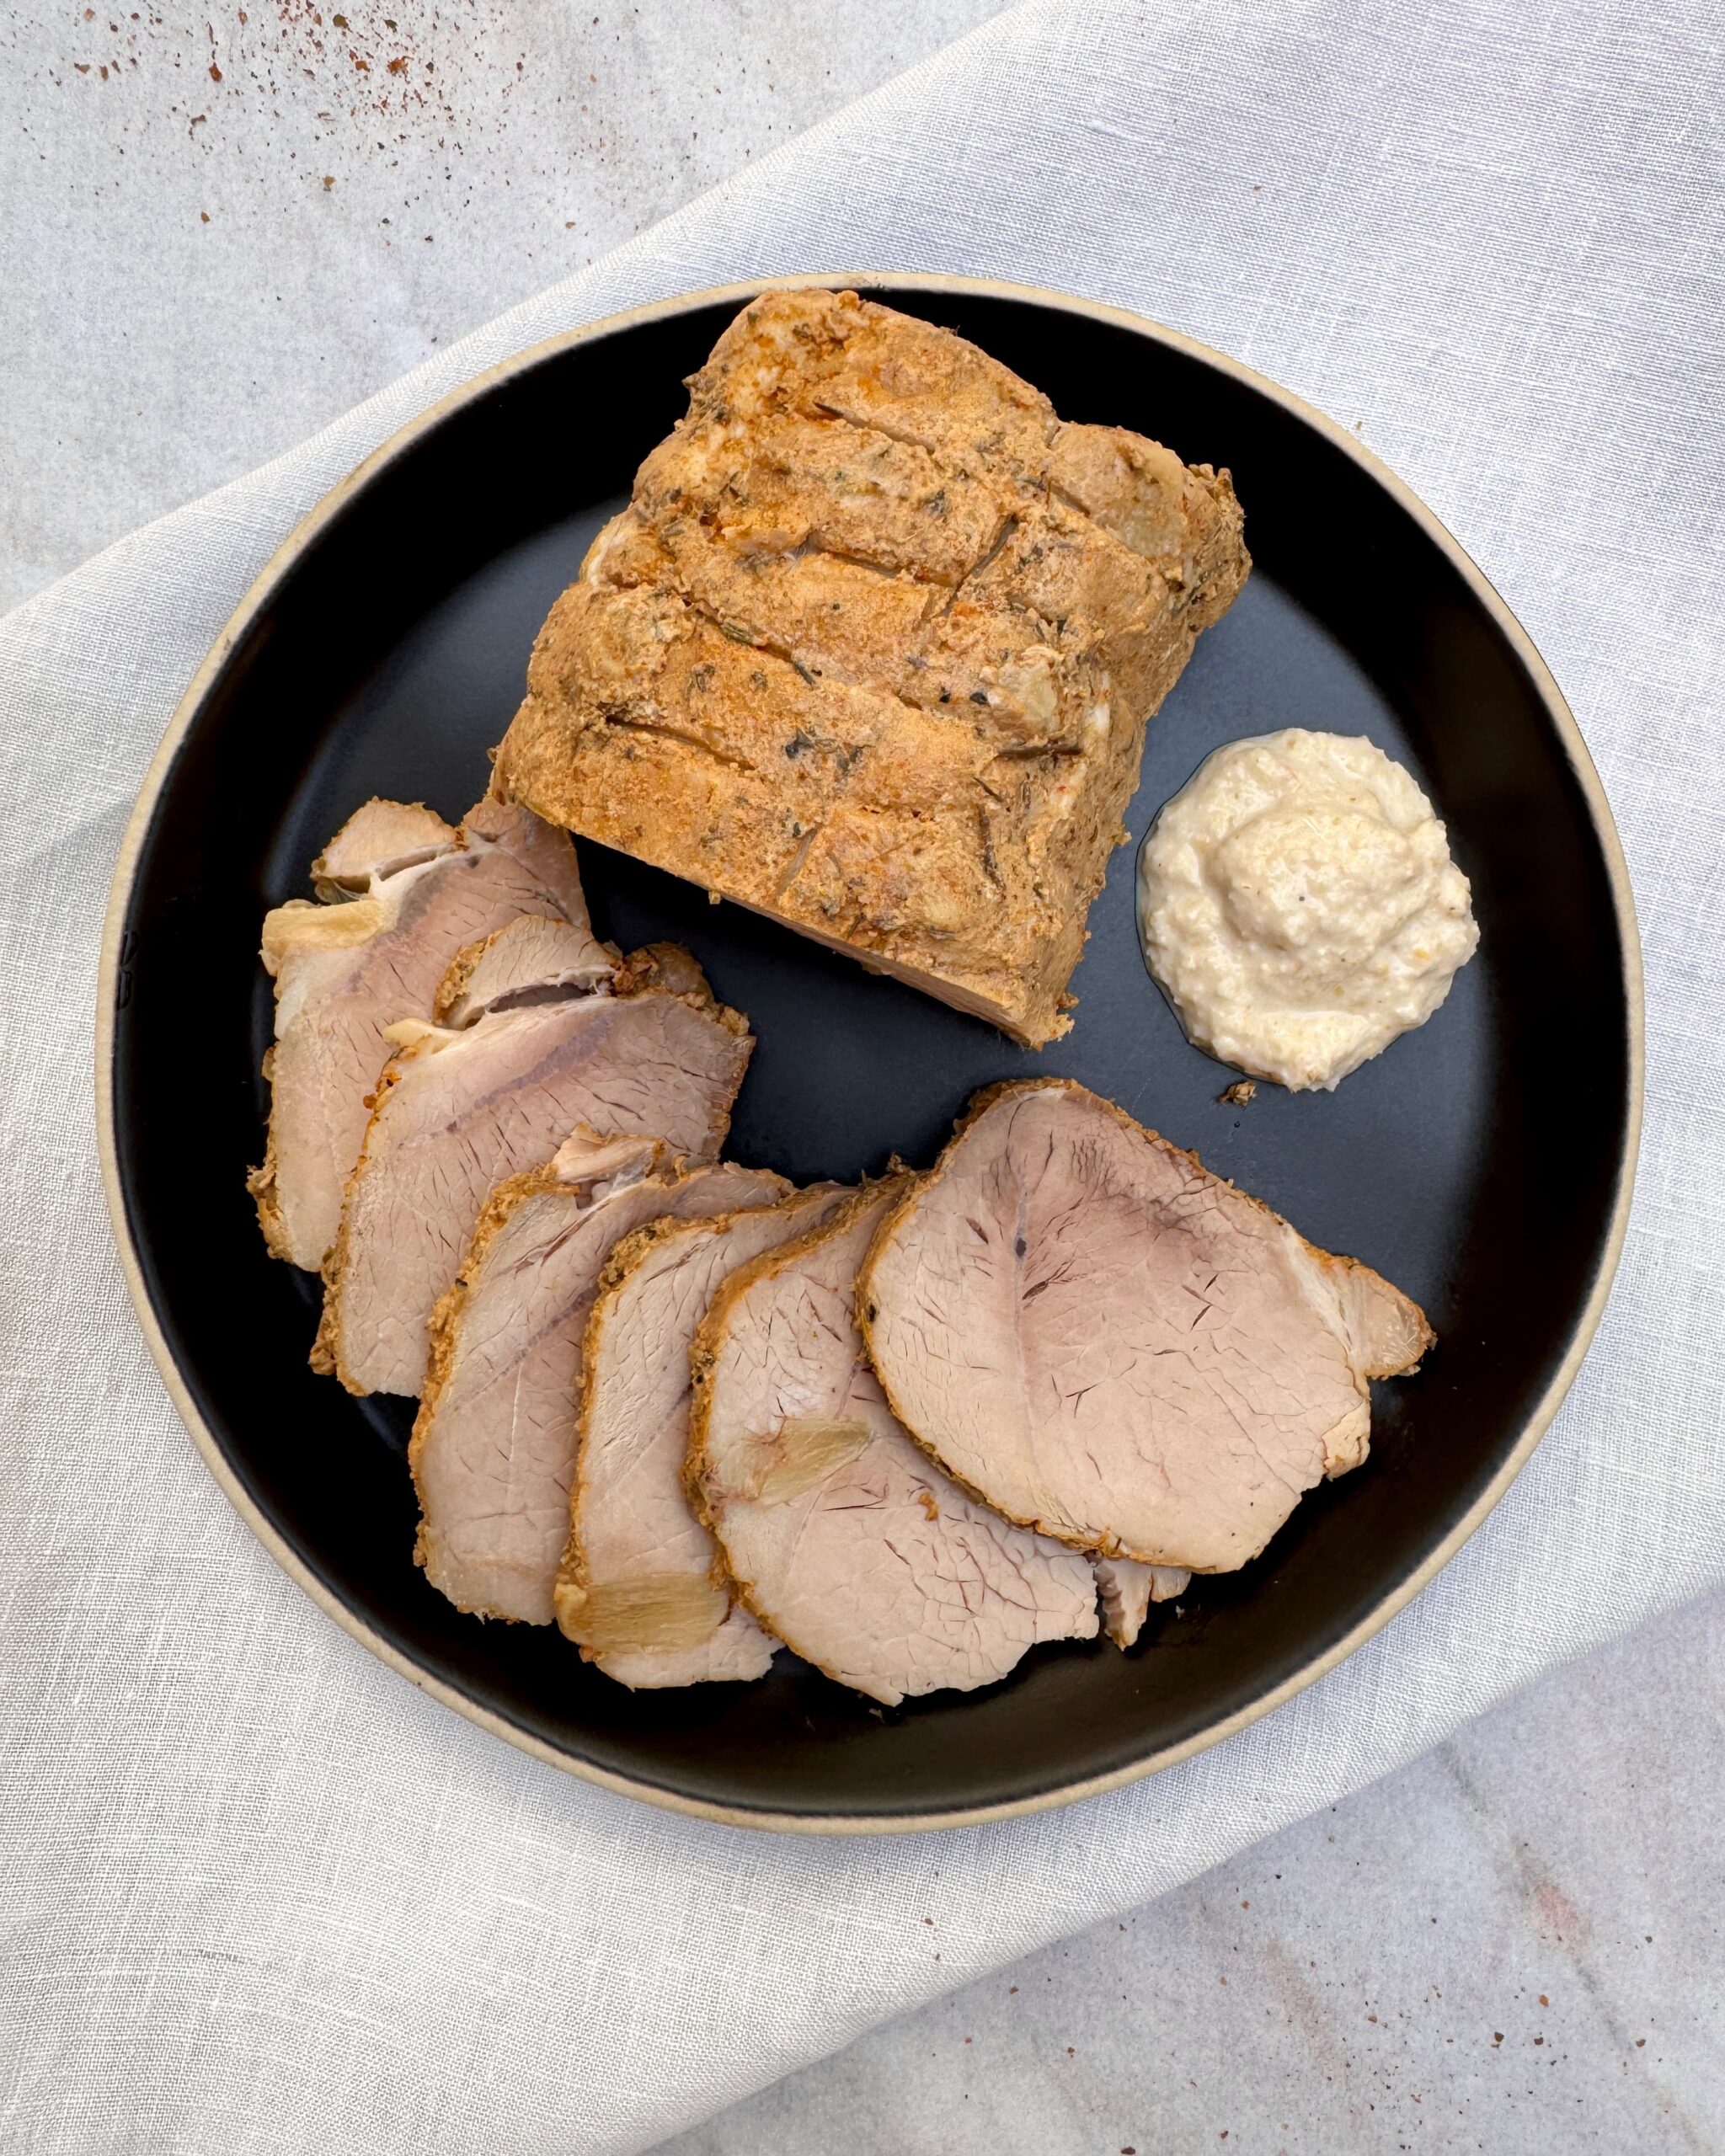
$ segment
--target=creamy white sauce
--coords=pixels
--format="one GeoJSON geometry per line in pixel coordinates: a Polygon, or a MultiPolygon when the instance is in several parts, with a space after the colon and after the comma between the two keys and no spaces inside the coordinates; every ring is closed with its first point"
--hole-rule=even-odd
{"type": "Polygon", "coordinates": [[[1228,1064],[1295,1090],[1327,1089],[1434,1013],[1478,943],[1467,880],[1451,861],[1445,828],[1413,776],[1368,740],[1298,728],[1235,742],[1215,752],[1161,813],[1139,856],[1138,913],[1146,961],[1195,1044],[1228,1064]]]}

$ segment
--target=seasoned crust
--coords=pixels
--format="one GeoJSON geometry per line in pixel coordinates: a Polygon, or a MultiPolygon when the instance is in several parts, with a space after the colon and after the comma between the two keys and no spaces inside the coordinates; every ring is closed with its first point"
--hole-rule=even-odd
{"type": "Polygon", "coordinates": [[[920,1433],[895,1388],[877,1343],[879,1310],[873,1280],[883,1255],[897,1238],[918,1200],[949,1172],[961,1140],[980,1119],[1004,1099],[1055,1093],[1104,1111],[1117,1124],[1262,1214],[1280,1233],[1288,1235],[1311,1263],[1311,1278],[1333,1293],[1332,1328],[1354,1352],[1356,1380],[1361,1397],[1359,1420],[1338,1426],[1325,1439],[1327,1475],[1339,1473],[1363,1460],[1369,1418],[1368,1378],[1412,1374],[1437,1338],[1424,1314],[1403,1292],[1359,1261],[1313,1246],[1267,1203],[1204,1168],[1199,1156],[1143,1126],[1114,1102],[1069,1079],[1048,1078],[1002,1081],[981,1090],[969,1102],[932,1169],[911,1178],[882,1218],[858,1269],[854,1319],[889,1407],[907,1433],[949,1477],[976,1500],[1017,1524],[1102,1556],[1198,1572],[1207,1569],[1129,1545],[1113,1534],[1081,1534],[1060,1522],[1013,1508],[968,1477],[920,1433]]]}
{"type": "Polygon", "coordinates": [[[1040,1044],[1067,1029],[1065,989],[1137,776],[1144,723],[1179,673],[1197,633],[1230,604],[1248,568],[1229,479],[1119,430],[1062,425],[1041,395],[963,339],[846,293],[777,293],[743,311],[692,382],[690,414],[641,467],[630,507],[603,531],[537,641],[526,698],[498,755],[499,782],[543,815],[681,875],[1040,1044]]]}

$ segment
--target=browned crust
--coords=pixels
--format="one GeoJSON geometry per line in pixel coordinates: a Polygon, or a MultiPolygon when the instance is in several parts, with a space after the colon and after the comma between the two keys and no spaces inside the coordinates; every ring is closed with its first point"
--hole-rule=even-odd
{"type": "MultiPolygon", "coordinates": [[[[247,1173],[246,1188],[254,1200],[261,1231],[270,1256],[284,1262],[291,1262],[275,1193],[276,1155],[275,1134],[272,1113],[266,1126],[266,1147],[264,1162],[247,1173]]],[[[272,1091],[275,1051],[274,1040],[261,1059],[260,1073],[272,1091]]]]}
{"type": "MultiPolygon", "coordinates": [[[[1231,1190],[1292,1234],[1322,1269],[1338,1268],[1368,1274],[1402,1303],[1416,1321],[1424,1353],[1438,1338],[1422,1310],[1392,1283],[1354,1258],[1330,1253],[1311,1244],[1265,1203],[1204,1168],[1196,1152],[1179,1148],[1104,1097],[1071,1079],[1051,1077],[1002,1081],[980,1090],[968,1103],[933,1168],[915,1177],[884,1216],[858,1268],[854,1321],[892,1412],[907,1433],[944,1473],[977,1502],[1017,1524],[1088,1553],[1149,1564],[1167,1564],[1172,1561],[1135,1549],[1109,1535],[1089,1540],[1040,1519],[1013,1513],[957,1471],[916,1429],[903,1412],[873,1349],[873,1331],[878,1311],[871,1288],[878,1261],[924,1187],[931,1187],[944,1175],[960,1140],[987,1110],[1006,1097],[1055,1091],[1099,1106],[1124,1128],[1183,1161],[1206,1180],[1231,1190]]],[[[1371,1370],[1370,1376],[1410,1374],[1420,1366],[1418,1358],[1394,1370],[1371,1370]]],[[[1180,1568],[1199,1573],[1204,1568],[1181,1565],[1180,1568]]]]}
{"type": "Polygon", "coordinates": [[[275,1192],[275,1166],[273,1134],[267,1141],[264,1161],[246,1173],[246,1188],[254,1203],[259,1223],[270,1256],[285,1262],[290,1258],[275,1192]]]}
{"type": "MultiPolygon", "coordinates": [[[[692,382],[691,410],[641,467],[629,507],[605,530],[541,630],[525,699],[497,755],[505,787],[541,814],[677,874],[991,1022],[1036,1047],[1069,1030],[1070,981],[1138,773],[1145,723],[1178,678],[1198,634],[1231,603],[1250,568],[1230,477],[1118,430],[1062,426],[1044,397],[964,339],[847,292],[768,296],[744,307],[692,382]],[[1065,739],[1031,754],[953,718],[935,723],[915,697],[835,671],[821,686],[776,628],[731,619],[670,538],[696,543],[670,468],[686,451],[703,456],[708,428],[724,423],[734,381],[749,403],[754,355],[746,324],[790,308],[809,368],[788,367],[757,414],[764,424],[826,419],[860,440],[910,448],[942,482],[994,504],[959,569],[885,566],[885,581],[966,593],[966,609],[1038,615],[1037,643],[1057,649],[1068,688],[1095,672],[1114,719],[1105,750],[1071,760],[1065,739]],[[823,355],[855,337],[864,368],[871,339],[905,339],[911,369],[948,362],[972,392],[986,379],[1005,421],[985,442],[895,434],[889,410],[863,414],[820,403],[823,355]],[[1025,571],[1039,597],[1009,601],[983,575],[1002,548],[1044,564],[1080,534],[1145,584],[1105,579],[1076,612],[1025,571]],[[681,661],[624,657],[637,600],[671,603],[702,654],[707,718],[687,717],[673,686],[659,708],[656,668],[681,661]],[[1116,445],[1120,468],[1155,469],[1168,494],[1167,531],[1141,545],[1094,493],[1095,460],[1059,446],[1068,437],[1116,445]],[[879,705],[881,730],[846,746],[830,778],[818,759],[848,730],[841,706],[854,693],[879,705]],[[718,712],[739,698],[784,728],[746,746],[718,712]],[[760,692],[750,698],[729,673],[746,664],[760,692]]],[[[903,657],[891,608],[876,618],[869,648],[881,660],[903,657]]],[[[840,498],[825,477],[798,483],[814,505],[840,498]]],[[[839,540],[819,549],[836,563],[850,559],[839,540]]]]}
{"type": "MultiPolygon", "coordinates": [[[[367,1163],[371,1139],[388,1092],[415,1057],[435,1047],[427,1038],[392,1056],[368,1099],[371,1111],[360,1151],[344,1187],[340,1228],[322,1268],[325,1288],[320,1324],[309,1357],[312,1368],[322,1374],[334,1374],[352,1394],[366,1396],[344,1369],[335,1291],[348,1261],[350,1198],[367,1163]]],[[[681,947],[654,944],[625,958],[618,977],[630,981],[623,993],[675,993],[677,1000],[718,1020],[730,1036],[746,1042],[743,1077],[754,1047],[746,1016],[716,1001],[694,960],[688,960],[699,980],[699,990],[667,990],[656,985],[661,977],[651,953],[679,951],[681,947]]],[[[494,1236],[511,1209],[536,1188],[557,1187],[559,1180],[549,1163],[495,1185],[481,1213],[462,1264],[464,1271],[478,1250],[481,1229],[494,1236]],[[508,1193],[515,1194],[500,1214],[494,1210],[508,1193]]],[[[730,1115],[727,1109],[709,1132],[708,1155],[716,1158],[729,1130],[730,1115]]],[[[435,1307],[430,1321],[431,1353],[435,1358],[438,1315],[448,1294],[435,1307]]],[[[414,1428],[417,1435],[430,1395],[424,1390],[414,1428]]],[[[446,1373],[448,1348],[445,1348],[445,1364],[436,1372],[439,1385],[446,1373]]],[[[431,1368],[428,1364],[427,1386],[431,1384],[431,1368]]]]}
{"type": "Polygon", "coordinates": [[[709,1465],[708,1446],[711,1411],[711,1377],[733,1310],[753,1284],[793,1263],[823,1241],[844,1232],[862,1207],[879,1201],[884,1193],[896,1204],[896,1187],[902,1183],[908,1192],[921,1178],[905,1171],[864,1183],[834,1211],[805,1234],[742,1265],[723,1282],[698,1331],[691,1355],[692,1387],[689,1445],[683,1480],[692,1510],[713,1537],[734,1598],[748,1610],[766,1631],[835,1681],[857,1689],[838,1673],[805,1652],[775,1625],[757,1598],[755,1584],[735,1572],[722,1533],[707,1497],[703,1480],[709,1465]]]}
{"type": "Polygon", "coordinates": [[[431,1021],[439,1025],[446,1025],[451,1009],[466,989],[488,951],[504,931],[500,930],[459,948],[435,991],[431,1021]]]}
{"type": "Polygon", "coordinates": [[[748,1034],[750,1027],[746,1016],[718,1001],[698,962],[685,947],[670,942],[657,942],[638,947],[621,958],[612,982],[612,994],[621,996],[654,991],[673,995],[692,1007],[715,1017],[736,1038],[748,1034]]]}

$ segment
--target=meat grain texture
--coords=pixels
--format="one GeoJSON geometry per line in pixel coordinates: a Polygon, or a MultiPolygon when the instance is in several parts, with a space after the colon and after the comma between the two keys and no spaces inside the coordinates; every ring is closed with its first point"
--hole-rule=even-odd
{"type": "Polygon", "coordinates": [[[567,1538],[584,1380],[584,1337],[604,1266],[618,1239],[665,1215],[686,1218],[773,1203],[787,1187],[777,1176],[728,1163],[682,1169],[659,1139],[641,1135],[607,1140],[585,1129],[568,1139],[548,1165],[501,1182],[487,1199],[454,1283],[431,1317],[428,1375],[409,1452],[422,1518],[414,1555],[433,1585],[463,1611],[537,1625],[552,1621],[553,1588],[567,1538]]]}
{"type": "Polygon", "coordinates": [[[825,1185],[787,1197],[772,1208],[708,1219],[663,1219],[632,1234],[611,1251],[589,1322],[585,1350],[577,1476],[569,1505],[569,1541],[556,1590],[557,1620],[564,1632],[608,1677],[636,1689],[761,1677],[778,1644],[734,1596],[711,1534],[692,1510],[685,1482],[692,1393],[691,1353],[715,1292],[739,1267],[805,1234],[848,1195],[825,1185]]]}
{"type": "Polygon", "coordinates": [[[307,1269],[318,1270],[337,1235],[344,1187],[365,1138],[371,1091],[393,1050],[386,1029],[400,1020],[430,1020],[441,981],[462,947],[489,937],[523,911],[555,917],[563,931],[565,969],[571,982],[593,988],[611,972],[613,956],[593,938],[573,851],[566,835],[510,803],[487,798],[455,829],[423,805],[371,800],[352,816],[312,867],[320,902],[293,901],[269,913],[263,926],[263,959],[275,984],[275,1040],[264,1062],[273,1095],[265,1160],[248,1181],[271,1252],[307,1269]]]}
{"type": "Polygon", "coordinates": [[[932,1172],[904,1193],[863,1262],[857,1299],[870,1356],[896,1415],[948,1472],[1007,1516],[1080,1548],[1199,1572],[1231,1570],[1259,1553],[1308,1488],[1363,1461],[1371,1427],[1369,1379],[1413,1371],[1435,1337],[1416,1305],[1367,1267],[1314,1248],[1275,1214],[1075,1082],[1054,1080],[1006,1085],[980,1096],[932,1172]]]}
{"type": "Polygon", "coordinates": [[[660,972],[639,953],[617,975],[623,991],[489,1013],[462,1030],[416,1025],[379,1081],[362,1152],[346,1189],[338,1237],[328,1266],[323,1318],[312,1360],[355,1391],[419,1395],[425,1376],[428,1319],[452,1284],[493,1186],[547,1163],[567,1138],[583,1126],[604,1137],[649,1133],[691,1161],[718,1155],[753,1043],[744,1019],[713,1001],[686,953],[669,959],[672,979],[700,983],[681,991],[654,985],[660,972]]]}
{"type": "Polygon", "coordinates": [[[943,1689],[971,1690],[1003,1678],[1037,1642],[1097,1635],[1097,1586],[1089,1561],[1058,1542],[1012,1524],[959,1488],[912,1443],[895,1420],[864,1354],[852,1305],[857,1266],[900,1186],[889,1182],[862,1190],[810,1234],[740,1268],[720,1289],[697,1338],[689,1465],[690,1496],[718,1541],[740,1596],[772,1632],[829,1675],[887,1705],[943,1689]]]}
{"type": "Polygon", "coordinates": [[[692,382],[689,414],[639,468],[629,506],[602,531],[535,644],[526,696],[498,755],[499,784],[542,816],[740,901],[1039,1045],[1067,1030],[1068,984],[1138,775],[1145,724],[1180,674],[1198,634],[1231,603],[1249,568],[1230,478],[1119,429],[1062,423],[1041,393],[957,335],[846,292],[771,292],[743,310],[692,382]]]}

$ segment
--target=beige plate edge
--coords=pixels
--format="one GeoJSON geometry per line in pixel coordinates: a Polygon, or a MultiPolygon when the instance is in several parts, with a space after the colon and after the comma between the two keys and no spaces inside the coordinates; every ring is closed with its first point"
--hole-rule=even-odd
{"type": "Polygon", "coordinates": [[[966,276],[885,271],[813,274],[750,280],[691,292],[622,312],[534,344],[446,394],[382,444],[310,510],[266,563],[189,684],[152,759],[121,843],[111,882],[102,943],[95,1030],[96,1104],[102,1177],[120,1263],[142,1331],[173,1403],[222,1492],[260,1543],[295,1582],[348,1633],[423,1691],[531,1756],[590,1783],[681,1813],[740,1828],[828,1835],[873,1834],[969,1826],[1042,1812],[1118,1789],[1204,1751],[1279,1706],[1348,1657],[1428,1584],[1480,1526],[1525,1465],[1574,1380],[1603,1314],[1626,1236],[1642,1114],[1644,1012],[1642,966],[1632,888],[1612,815],[1581,733],[1548,667],[1504,601],[1445,527],[1394,472],[1335,421],[1256,371],[1198,341],[1119,308],[1034,286],[966,276]],[[1603,1257],[1566,1358],[1528,1419],[1511,1454],[1466,1515],[1424,1563],[1327,1652],[1262,1699],[1199,1735],[1114,1771],[1029,1798],[936,1814],[818,1817],[760,1812],[693,1799],[569,1757],[426,1673],[349,1609],[306,1566],[251,1501],[199,1412],[154,1315],[119,1185],[113,1098],[114,1017],[123,924],[145,835],[187,728],[214,680],[281,577],[373,476],[462,405],[492,392],[550,355],[635,325],[715,304],[740,305],[767,289],[880,287],[1018,300],[1126,328],[1200,360],[1263,394],[1325,436],[1382,486],[1446,555],[1528,669],[1576,773],[1608,868],[1622,940],[1630,1067],[1629,1113],[1612,1218],[1603,1257]]]}

